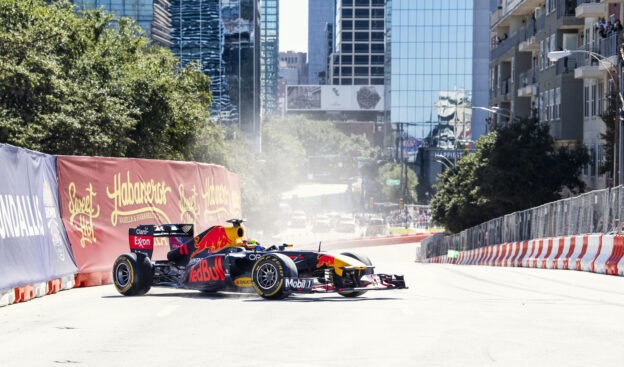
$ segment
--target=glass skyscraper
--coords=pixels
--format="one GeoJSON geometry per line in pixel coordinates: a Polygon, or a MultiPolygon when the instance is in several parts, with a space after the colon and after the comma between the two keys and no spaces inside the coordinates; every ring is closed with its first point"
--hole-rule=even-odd
{"type": "Polygon", "coordinates": [[[235,126],[244,132],[256,137],[259,133],[260,93],[260,11],[259,0],[171,0],[169,9],[172,19],[173,53],[180,58],[183,65],[192,62],[198,62],[202,71],[210,76],[213,98],[212,114],[217,121],[235,126]]]}
{"type": "Polygon", "coordinates": [[[274,113],[277,109],[278,81],[279,57],[279,0],[263,0],[261,3],[261,62],[260,66],[261,82],[261,96],[262,114],[268,114],[274,113]]]}
{"type": "Polygon", "coordinates": [[[102,8],[118,17],[127,17],[136,21],[139,26],[146,31],[148,35],[155,41],[165,46],[171,46],[171,38],[170,19],[169,14],[166,9],[168,0],[74,0],[73,2],[76,6],[78,10],[95,9],[102,8]]]}
{"type": "MultiPolygon", "coordinates": [[[[336,0],[308,0],[308,83],[313,85],[324,84],[332,84],[327,82],[328,70],[328,58],[333,50],[334,32],[336,5],[336,0]]],[[[285,52],[290,50],[281,50],[285,52]]]]}
{"type": "Polygon", "coordinates": [[[473,31],[473,0],[388,0],[387,5],[390,16],[387,27],[391,68],[389,74],[389,100],[390,120],[393,124],[404,123],[407,129],[408,134],[416,139],[416,144],[433,145],[440,144],[452,134],[459,138],[470,137],[470,121],[471,111],[469,107],[472,85],[473,31]]]}

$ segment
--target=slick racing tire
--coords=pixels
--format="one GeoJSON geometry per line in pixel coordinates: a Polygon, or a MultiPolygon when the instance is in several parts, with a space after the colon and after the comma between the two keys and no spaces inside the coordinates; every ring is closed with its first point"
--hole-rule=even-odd
{"type": "Polygon", "coordinates": [[[282,299],[286,297],[291,293],[286,288],[285,278],[297,278],[298,274],[296,266],[292,260],[283,254],[274,253],[276,254],[268,254],[262,257],[255,262],[252,268],[252,284],[258,295],[266,299],[282,299]]]}
{"type": "MultiPolygon", "coordinates": [[[[349,252],[345,252],[340,254],[342,255],[353,258],[365,264],[365,265],[372,266],[372,263],[368,257],[360,254],[349,252]]],[[[358,297],[366,293],[366,291],[347,291],[343,292],[337,292],[341,295],[345,297],[352,298],[358,297]]],[[[345,286],[345,279],[334,274],[334,282],[337,288],[341,288],[345,286]]],[[[371,273],[370,271],[366,273],[371,273]]]]}
{"type": "Polygon", "coordinates": [[[118,257],[115,262],[113,268],[113,282],[118,292],[126,296],[131,296],[142,295],[148,292],[152,285],[153,275],[152,265],[149,258],[142,254],[130,253],[126,253],[118,257]]]}

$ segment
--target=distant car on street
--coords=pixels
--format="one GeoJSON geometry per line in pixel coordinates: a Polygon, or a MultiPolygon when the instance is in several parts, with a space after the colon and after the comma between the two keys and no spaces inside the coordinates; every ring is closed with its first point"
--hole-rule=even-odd
{"type": "Polygon", "coordinates": [[[355,232],[356,228],[356,223],[354,218],[346,216],[343,216],[338,219],[338,221],[336,225],[336,231],[338,232],[351,233],[355,232]]]}
{"type": "Polygon", "coordinates": [[[289,222],[289,227],[296,228],[303,228],[307,226],[307,216],[304,211],[294,211],[289,222]]]}
{"type": "Polygon", "coordinates": [[[383,218],[373,217],[369,219],[366,229],[366,236],[384,235],[388,234],[388,226],[383,218]]]}
{"type": "Polygon", "coordinates": [[[318,232],[328,232],[331,230],[331,226],[329,217],[325,215],[317,215],[313,220],[313,231],[318,232]]]}

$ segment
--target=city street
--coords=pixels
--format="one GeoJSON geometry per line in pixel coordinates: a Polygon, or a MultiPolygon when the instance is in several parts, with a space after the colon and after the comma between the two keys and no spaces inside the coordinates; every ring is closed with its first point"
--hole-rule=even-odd
{"type": "Polygon", "coordinates": [[[210,364],[229,366],[534,366],[621,366],[624,322],[620,312],[624,306],[623,278],[581,272],[414,263],[415,244],[359,249],[375,263],[377,272],[404,273],[409,290],[368,292],[360,298],[350,299],[332,294],[292,296],[282,301],[266,301],[254,295],[228,294],[205,295],[198,292],[166,289],[152,289],[145,297],[121,297],[111,285],[73,290],[0,309],[0,343],[5,351],[1,363],[2,367],[77,365],[92,366],[165,365],[203,366],[210,364]]]}

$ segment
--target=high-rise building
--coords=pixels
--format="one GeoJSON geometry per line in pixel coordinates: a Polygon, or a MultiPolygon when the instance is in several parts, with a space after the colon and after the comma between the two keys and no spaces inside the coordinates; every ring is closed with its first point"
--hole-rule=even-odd
{"type": "Polygon", "coordinates": [[[600,168],[605,162],[605,150],[613,148],[613,141],[605,141],[606,126],[601,117],[611,103],[619,99],[618,77],[619,47],[621,43],[622,32],[615,24],[623,17],[623,0],[600,1],[552,0],[545,1],[523,0],[511,4],[502,1],[492,6],[491,17],[490,103],[507,113],[493,116],[493,121],[500,123],[509,119],[533,117],[549,125],[551,134],[558,145],[584,144],[590,153],[590,162],[583,170],[582,177],[590,189],[598,189],[622,182],[618,155],[609,175],[602,174],[600,168]],[[573,50],[569,56],[554,61],[549,58],[549,53],[557,50],[573,50]]]}
{"type": "Polygon", "coordinates": [[[212,113],[217,121],[235,126],[245,133],[256,138],[259,136],[260,126],[260,17],[259,0],[171,0],[169,10],[172,17],[173,41],[172,52],[180,58],[183,65],[196,61],[200,66],[201,70],[210,76],[213,99],[212,113]]]}
{"type": "Polygon", "coordinates": [[[327,84],[328,68],[328,58],[333,49],[334,39],[334,30],[336,6],[336,0],[313,0],[308,2],[308,80],[310,84],[327,84]]]}
{"type": "Polygon", "coordinates": [[[118,17],[127,17],[136,21],[152,40],[162,45],[167,47],[171,45],[171,26],[170,15],[167,10],[168,0],[72,0],[78,10],[97,9],[102,8],[118,17]]]}
{"type": "Polygon", "coordinates": [[[437,175],[446,167],[437,161],[443,156],[452,162],[458,158],[462,147],[470,146],[484,131],[483,127],[487,114],[483,116],[477,131],[473,133],[473,104],[488,106],[487,89],[474,94],[473,90],[487,85],[488,71],[488,48],[478,49],[487,45],[489,26],[483,28],[481,19],[476,18],[484,6],[488,15],[488,5],[485,1],[465,0],[386,0],[386,55],[385,70],[386,92],[386,120],[394,130],[401,147],[403,158],[414,164],[419,177],[418,197],[421,202],[426,202],[433,196],[437,175]],[[474,61],[475,54],[479,62],[474,61]]]}
{"type": "Polygon", "coordinates": [[[330,67],[329,84],[336,85],[384,85],[385,21],[385,0],[337,0],[336,11],[336,47],[330,58],[330,67]]]}
{"type": "Polygon", "coordinates": [[[307,54],[303,52],[286,51],[288,52],[279,52],[280,72],[280,77],[286,79],[288,85],[295,85],[308,84],[307,75],[308,77],[307,68],[307,54]]]}
{"type": "MultiPolygon", "coordinates": [[[[390,120],[393,124],[409,123],[408,132],[425,144],[439,126],[453,119],[455,105],[469,102],[472,89],[473,0],[422,0],[418,1],[400,0],[392,0],[387,3],[391,13],[391,23],[387,29],[390,36],[390,120]],[[462,96],[463,100],[448,99],[449,106],[444,109],[439,108],[441,91],[455,91],[457,96],[462,96]]],[[[463,123],[467,128],[460,138],[470,138],[470,120],[463,123]]],[[[450,130],[455,131],[455,126],[450,126],[450,130]]]]}
{"type": "Polygon", "coordinates": [[[279,5],[279,0],[263,0],[261,4],[261,61],[260,65],[261,85],[261,105],[263,114],[271,114],[277,112],[278,102],[278,80],[279,58],[279,13],[278,9],[279,5]]]}

